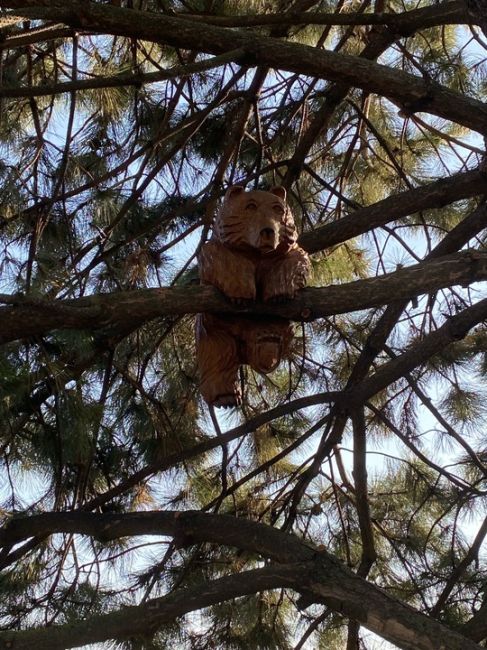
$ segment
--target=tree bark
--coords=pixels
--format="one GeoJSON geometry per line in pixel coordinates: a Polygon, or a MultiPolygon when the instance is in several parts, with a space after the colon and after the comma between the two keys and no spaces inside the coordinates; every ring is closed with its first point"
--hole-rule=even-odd
{"type": "Polygon", "coordinates": [[[246,63],[250,66],[263,65],[290,72],[345,83],[388,98],[407,113],[426,112],[466,126],[483,134],[487,133],[487,104],[453,91],[433,81],[412,75],[359,57],[337,53],[295,43],[284,42],[276,38],[205,24],[203,29],[200,23],[180,18],[73,0],[1,0],[0,6],[7,8],[27,8],[24,14],[31,17],[59,21],[75,28],[166,43],[172,46],[214,54],[220,54],[243,47],[247,56],[246,63]]]}
{"type": "Polygon", "coordinates": [[[0,649],[26,650],[35,647],[41,650],[57,650],[114,638],[121,639],[149,632],[181,615],[224,600],[268,589],[287,587],[305,595],[307,602],[320,602],[357,621],[383,638],[406,650],[479,650],[480,646],[436,621],[393,598],[372,584],[355,575],[325,551],[312,548],[294,536],[260,523],[228,516],[188,511],[127,513],[118,515],[82,513],[49,513],[11,520],[0,533],[0,544],[11,545],[31,536],[58,533],[85,534],[105,540],[137,535],[171,536],[180,547],[206,542],[235,547],[260,555],[273,562],[264,568],[240,573],[176,592],[135,607],[130,607],[74,624],[17,632],[0,632],[0,649]]]}
{"type": "Polygon", "coordinates": [[[451,203],[486,192],[487,184],[487,170],[476,169],[466,172],[458,173],[435,182],[390,196],[369,206],[363,207],[336,221],[327,224],[311,232],[303,233],[299,239],[299,245],[309,253],[314,253],[345,241],[351,238],[370,231],[393,221],[420,211],[435,208],[441,208],[451,203]]]}
{"type": "Polygon", "coordinates": [[[471,250],[450,255],[431,261],[411,266],[382,276],[324,288],[307,288],[300,291],[294,300],[278,305],[257,302],[242,306],[231,303],[212,286],[191,286],[127,291],[83,297],[78,299],[51,301],[20,296],[0,295],[0,302],[9,303],[0,309],[0,343],[42,335],[57,329],[87,330],[113,336],[125,335],[155,318],[205,312],[261,316],[277,316],[296,321],[309,321],[331,315],[380,306],[395,300],[403,300],[451,286],[464,286],[487,279],[487,254],[471,250]]]}

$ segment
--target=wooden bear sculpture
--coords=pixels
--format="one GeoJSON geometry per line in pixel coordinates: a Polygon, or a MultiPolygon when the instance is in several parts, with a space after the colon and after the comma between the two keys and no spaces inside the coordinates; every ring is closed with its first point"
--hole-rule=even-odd
{"type": "MultiPolygon", "coordinates": [[[[305,286],[310,270],[309,256],[296,243],[297,235],[292,215],[286,201],[286,190],[278,186],[269,191],[246,191],[240,185],[228,188],[213,227],[213,236],[202,248],[198,257],[200,279],[202,283],[214,285],[233,301],[240,303],[256,300],[275,301],[293,298],[297,290],[305,286]]],[[[196,324],[196,341],[201,393],[208,404],[226,407],[240,405],[242,400],[238,379],[238,369],[241,364],[247,364],[260,373],[268,373],[275,369],[281,359],[288,351],[293,335],[292,324],[284,319],[270,317],[256,318],[237,316],[198,314],[196,324]]]]}

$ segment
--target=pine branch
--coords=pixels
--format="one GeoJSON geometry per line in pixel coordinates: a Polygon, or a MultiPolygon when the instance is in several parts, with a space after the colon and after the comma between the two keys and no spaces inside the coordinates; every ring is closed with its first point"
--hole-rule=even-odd
{"type": "Polygon", "coordinates": [[[367,434],[363,406],[352,413],[353,433],[354,448],[353,451],[353,475],[355,488],[356,504],[362,544],[362,554],[358,574],[362,577],[366,578],[373,564],[377,558],[377,553],[375,549],[374,535],[372,525],[368,493],[367,469],[366,456],[367,434]]]}
{"type": "MultiPolygon", "coordinates": [[[[322,250],[384,225],[396,219],[424,210],[441,207],[462,199],[485,193],[487,184],[487,172],[481,168],[471,171],[459,173],[419,187],[390,196],[372,205],[361,208],[346,216],[334,222],[329,223],[311,232],[304,233],[299,240],[300,245],[310,253],[322,250]]],[[[485,216],[485,204],[482,209],[485,216]]]]}
{"type": "MultiPolygon", "coordinates": [[[[259,428],[279,418],[310,407],[327,403],[332,403],[341,397],[339,391],[314,394],[293,400],[271,409],[249,419],[245,423],[225,432],[218,438],[210,438],[181,452],[169,455],[143,468],[121,483],[85,503],[82,509],[88,511],[95,509],[137,486],[151,476],[177,466],[186,461],[218,448],[231,442],[240,439],[259,428]]],[[[232,484],[229,494],[252,477],[248,475],[240,482],[232,484]]],[[[314,426],[300,439],[301,443],[319,428],[314,426]]],[[[282,457],[289,453],[298,445],[292,444],[282,452],[282,457]]],[[[280,458],[273,458],[267,466],[272,466],[273,462],[277,462],[280,458]]],[[[320,427],[326,423],[326,418],[320,421],[320,427]]],[[[6,560],[5,567],[10,561],[6,560]]],[[[267,468],[264,463],[262,469],[267,468]]],[[[0,562],[0,568],[4,566],[0,562]]]]}
{"type": "Polygon", "coordinates": [[[30,16],[63,22],[71,27],[158,42],[164,42],[175,47],[198,50],[213,54],[220,54],[241,48],[245,49],[248,64],[268,66],[282,70],[343,83],[385,96],[398,105],[404,113],[426,112],[463,125],[487,135],[487,106],[483,103],[453,91],[429,79],[425,79],[354,56],[335,53],[300,44],[283,42],[279,39],[210,25],[202,29],[200,24],[172,16],[164,16],[112,6],[81,2],[75,0],[50,2],[46,9],[46,3],[40,0],[2,0],[0,6],[11,8],[28,7],[30,16]]]}
{"type": "MultiPolygon", "coordinates": [[[[407,301],[395,300],[388,305],[370,334],[351,372],[347,384],[348,388],[352,388],[366,376],[374,360],[384,347],[389,336],[396,324],[401,314],[407,305],[407,301]]],[[[453,252],[464,246],[485,227],[485,219],[487,212],[487,203],[484,201],[471,213],[451,230],[425,258],[426,262],[440,258],[453,252]]]]}
{"type": "Polygon", "coordinates": [[[478,560],[480,549],[487,535],[487,517],[485,517],[469,549],[461,561],[453,569],[435,605],[431,610],[431,615],[437,617],[441,612],[447,601],[449,596],[471,563],[478,560]]]}
{"type": "MultiPolygon", "coordinates": [[[[150,600],[138,606],[127,606],[108,614],[95,616],[74,623],[27,630],[20,632],[0,632],[0,648],[14,648],[18,650],[32,650],[33,646],[39,650],[63,650],[113,639],[126,640],[135,637],[150,638],[162,625],[173,623],[177,618],[186,614],[221,602],[267,590],[290,586],[297,578],[298,571],[303,569],[300,565],[293,564],[289,566],[269,566],[262,569],[252,570],[210,581],[190,588],[180,589],[164,597],[150,600]]],[[[472,645],[472,650],[478,646],[472,645]]]]}
{"type": "MultiPolygon", "coordinates": [[[[305,159],[322,132],[323,133],[336,109],[349,93],[352,88],[338,80],[325,90],[323,103],[314,114],[304,135],[298,143],[289,164],[282,184],[288,188],[296,181],[305,165],[305,159]]],[[[364,59],[374,61],[390,47],[394,42],[400,38],[401,29],[389,29],[373,29],[368,35],[366,44],[359,56],[364,59]]],[[[401,19],[407,18],[407,12],[400,15],[401,19]]],[[[410,25],[406,32],[411,29],[415,31],[418,27],[414,28],[410,25]]],[[[356,15],[367,17],[369,15],[361,13],[356,15]]],[[[339,16],[348,16],[340,13],[339,16]]],[[[307,171],[312,173],[308,166],[307,171]]],[[[403,32],[405,27],[403,24],[403,32]]]]}
{"type": "Polygon", "coordinates": [[[162,625],[184,614],[221,601],[267,589],[286,587],[304,594],[308,600],[324,603],[333,609],[359,621],[368,628],[401,648],[409,650],[434,650],[442,645],[450,650],[478,650],[479,646],[461,635],[394,599],[381,590],[352,573],[325,551],[318,552],[295,537],[264,524],[233,517],[195,512],[156,512],[116,514],[50,513],[12,520],[0,531],[0,543],[16,544],[27,537],[60,533],[83,534],[106,540],[137,535],[172,536],[179,547],[208,542],[230,546],[262,555],[274,562],[264,568],[240,573],[178,591],[135,607],[130,607],[67,626],[63,625],[25,631],[0,633],[0,647],[14,647],[19,650],[35,647],[53,650],[116,638],[120,639],[149,631],[154,632],[162,625]]]}
{"type": "MultiPolygon", "coordinates": [[[[302,476],[295,490],[295,494],[301,494],[301,487],[307,485],[320,469],[323,461],[341,439],[348,414],[368,403],[371,398],[389,385],[406,377],[409,373],[454,342],[465,336],[469,330],[487,317],[487,300],[484,300],[456,315],[450,318],[439,328],[413,344],[402,354],[381,365],[375,373],[359,382],[342,390],[319,393],[296,399],[262,413],[241,425],[223,433],[220,437],[207,440],[181,452],[167,456],[161,460],[140,470],[129,479],[105,492],[84,505],[85,510],[96,508],[130,489],[152,475],[176,466],[182,462],[238,439],[266,424],[280,417],[303,409],[322,404],[336,405],[341,412],[332,428],[327,427],[312,465],[302,476]]],[[[330,421],[329,415],[318,425],[323,426],[330,421]]],[[[313,433],[318,428],[317,424],[309,430],[313,433]]],[[[307,433],[301,440],[307,439],[307,433]]]]}
{"type": "Polygon", "coordinates": [[[469,330],[487,318],[487,299],[484,299],[449,319],[440,327],[420,340],[396,358],[379,367],[373,375],[350,390],[351,399],[348,406],[352,408],[354,404],[361,405],[372,396],[385,388],[413,370],[426,360],[439,353],[448,345],[463,338],[469,330]]]}
{"type": "Polygon", "coordinates": [[[463,479],[453,474],[436,463],[421,451],[408,435],[404,434],[381,410],[377,408],[370,402],[366,402],[366,407],[374,414],[376,418],[384,423],[390,431],[394,433],[399,439],[421,462],[430,467],[437,473],[445,477],[451,483],[457,487],[460,491],[471,492],[480,496],[484,495],[484,492],[473,487],[463,479]]]}
{"type": "Polygon", "coordinates": [[[404,12],[396,13],[379,12],[375,13],[352,12],[346,13],[305,12],[297,12],[289,11],[287,16],[283,13],[273,14],[218,16],[203,14],[177,14],[178,18],[225,27],[236,27],[245,28],[259,26],[271,26],[288,27],[304,25],[359,26],[386,26],[392,31],[399,34],[410,34],[419,29],[425,29],[436,26],[454,24],[468,24],[469,18],[466,13],[464,3],[460,1],[454,1],[404,12]]]}
{"type": "MultiPolygon", "coordinates": [[[[11,49],[35,43],[43,42],[43,43],[57,39],[73,37],[73,30],[62,25],[58,25],[54,24],[36,29],[30,29],[15,33],[0,40],[0,51],[3,49],[11,49]]],[[[26,19],[19,17],[19,22],[26,19]]]]}
{"type": "Polygon", "coordinates": [[[52,95],[90,89],[94,89],[129,86],[141,87],[145,85],[180,77],[182,78],[218,67],[230,62],[238,62],[239,56],[243,59],[245,55],[244,50],[240,50],[227,53],[190,64],[174,66],[165,70],[155,72],[131,74],[127,73],[111,76],[90,78],[44,86],[24,87],[17,86],[13,87],[4,86],[0,88],[0,98],[25,98],[52,95]]]}
{"type": "Polygon", "coordinates": [[[381,306],[395,300],[404,300],[451,286],[464,286],[487,279],[487,254],[471,250],[451,255],[432,261],[411,266],[380,277],[361,280],[341,285],[318,288],[307,288],[300,291],[295,299],[284,304],[254,303],[250,305],[234,305],[212,286],[193,286],[127,291],[59,301],[52,301],[21,296],[0,295],[0,301],[10,305],[0,308],[0,343],[42,335],[56,329],[83,329],[113,336],[127,334],[153,319],[165,316],[213,312],[251,316],[276,316],[298,321],[309,321],[335,314],[381,306]]]}

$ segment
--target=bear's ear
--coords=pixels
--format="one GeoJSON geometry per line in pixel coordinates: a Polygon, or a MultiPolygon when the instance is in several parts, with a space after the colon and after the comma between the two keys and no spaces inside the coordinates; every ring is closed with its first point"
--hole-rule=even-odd
{"type": "Polygon", "coordinates": [[[226,202],[232,198],[234,198],[245,191],[245,188],[242,186],[236,185],[228,188],[225,194],[224,198],[224,202],[226,202]]]}
{"type": "Polygon", "coordinates": [[[285,202],[287,193],[285,188],[280,186],[276,186],[272,188],[271,188],[270,192],[278,197],[285,202]]]}

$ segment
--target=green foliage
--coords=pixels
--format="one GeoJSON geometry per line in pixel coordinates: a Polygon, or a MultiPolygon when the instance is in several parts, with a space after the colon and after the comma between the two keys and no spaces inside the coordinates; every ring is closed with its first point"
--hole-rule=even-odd
{"type": "Polygon", "coordinates": [[[257,650],[287,650],[292,647],[289,642],[289,633],[286,629],[285,613],[289,606],[289,602],[280,603],[281,598],[278,593],[270,592],[263,595],[258,595],[223,604],[212,608],[211,615],[212,620],[211,637],[218,647],[234,650],[249,650],[253,648],[257,650]]]}
{"type": "MultiPolygon", "coordinates": [[[[485,165],[482,138],[465,126],[471,117],[455,107],[458,124],[432,108],[440,84],[464,98],[485,98],[485,43],[459,24],[444,25],[444,4],[395,0],[347,3],[222,0],[94,0],[114,16],[108,33],[83,22],[66,29],[50,18],[50,3],[29,3],[48,17],[2,26],[0,124],[0,320],[7,332],[12,315],[23,309],[17,332],[0,343],[0,515],[3,522],[44,513],[92,514],[184,510],[218,513],[279,528],[302,539],[310,549],[330,552],[373,585],[457,630],[481,606],[487,577],[483,547],[474,545],[486,505],[485,380],[487,369],[487,331],[481,319],[459,341],[419,354],[440,326],[485,296],[484,285],[451,286],[398,307],[396,294],[373,308],[313,319],[313,305],[305,296],[301,318],[287,359],[269,376],[241,368],[242,408],[211,411],[199,395],[193,315],[156,318],[135,330],[129,308],[123,326],[113,328],[100,300],[86,329],[56,329],[25,335],[23,326],[44,319],[54,301],[75,301],[80,315],[96,294],[130,292],[176,286],[180,290],[198,283],[197,251],[211,233],[211,220],[226,188],[234,183],[264,190],[283,183],[299,234],[315,233],[324,248],[312,256],[313,288],[376,278],[398,267],[420,262],[477,208],[483,185],[449,199],[435,189],[416,212],[401,205],[435,181],[485,165]],[[280,50],[284,65],[271,68],[247,48],[209,69],[177,75],[170,68],[201,64],[229,48],[219,42],[200,50],[188,35],[195,24],[203,36],[224,16],[235,21],[226,33],[275,38],[268,47],[280,50]],[[240,17],[328,13],[403,17],[404,12],[423,8],[439,15],[436,27],[304,24],[240,27],[240,17]],[[145,12],[143,25],[157,18],[185,18],[177,38],[188,39],[187,47],[172,47],[162,37],[147,41],[119,26],[117,8],[145,12]],[[342,61],[342,71],[311,77],[306,62],[293,59],[295,43],[332,51],[330,59],[342,61]],[[410,91],[410,101],[399,99],[371,59],[392,70],[413,74],[428,92],[410,91]],[[381,224],[372,228],[362,208],[396,196],[381,224]],[[363,56],[360,87],[347,87],[350,62],[342,54],[363,56]],[[356,429],[363,410],[365,432],[356,429]],[[360,223],[352,238],[347,224],[360,223]]],[[[41,533],[0,549],[0,632],[92,621],[91,617],[190,590],[185,616],[98,644],[134,650],[189,649],[256,650],[372,648],[372,642],[352,638],[345,597],[301,608],[296,591],[273,589],[200,605],[220,578],[239,578],[244,572],[270,566],[272,560],[243,546],[195,541],[191,530],[111,537],[88,533],[41,533]]],[[[474,248],[485,254],[485,230],[476,224],[451,249],[474,248]]]]}

